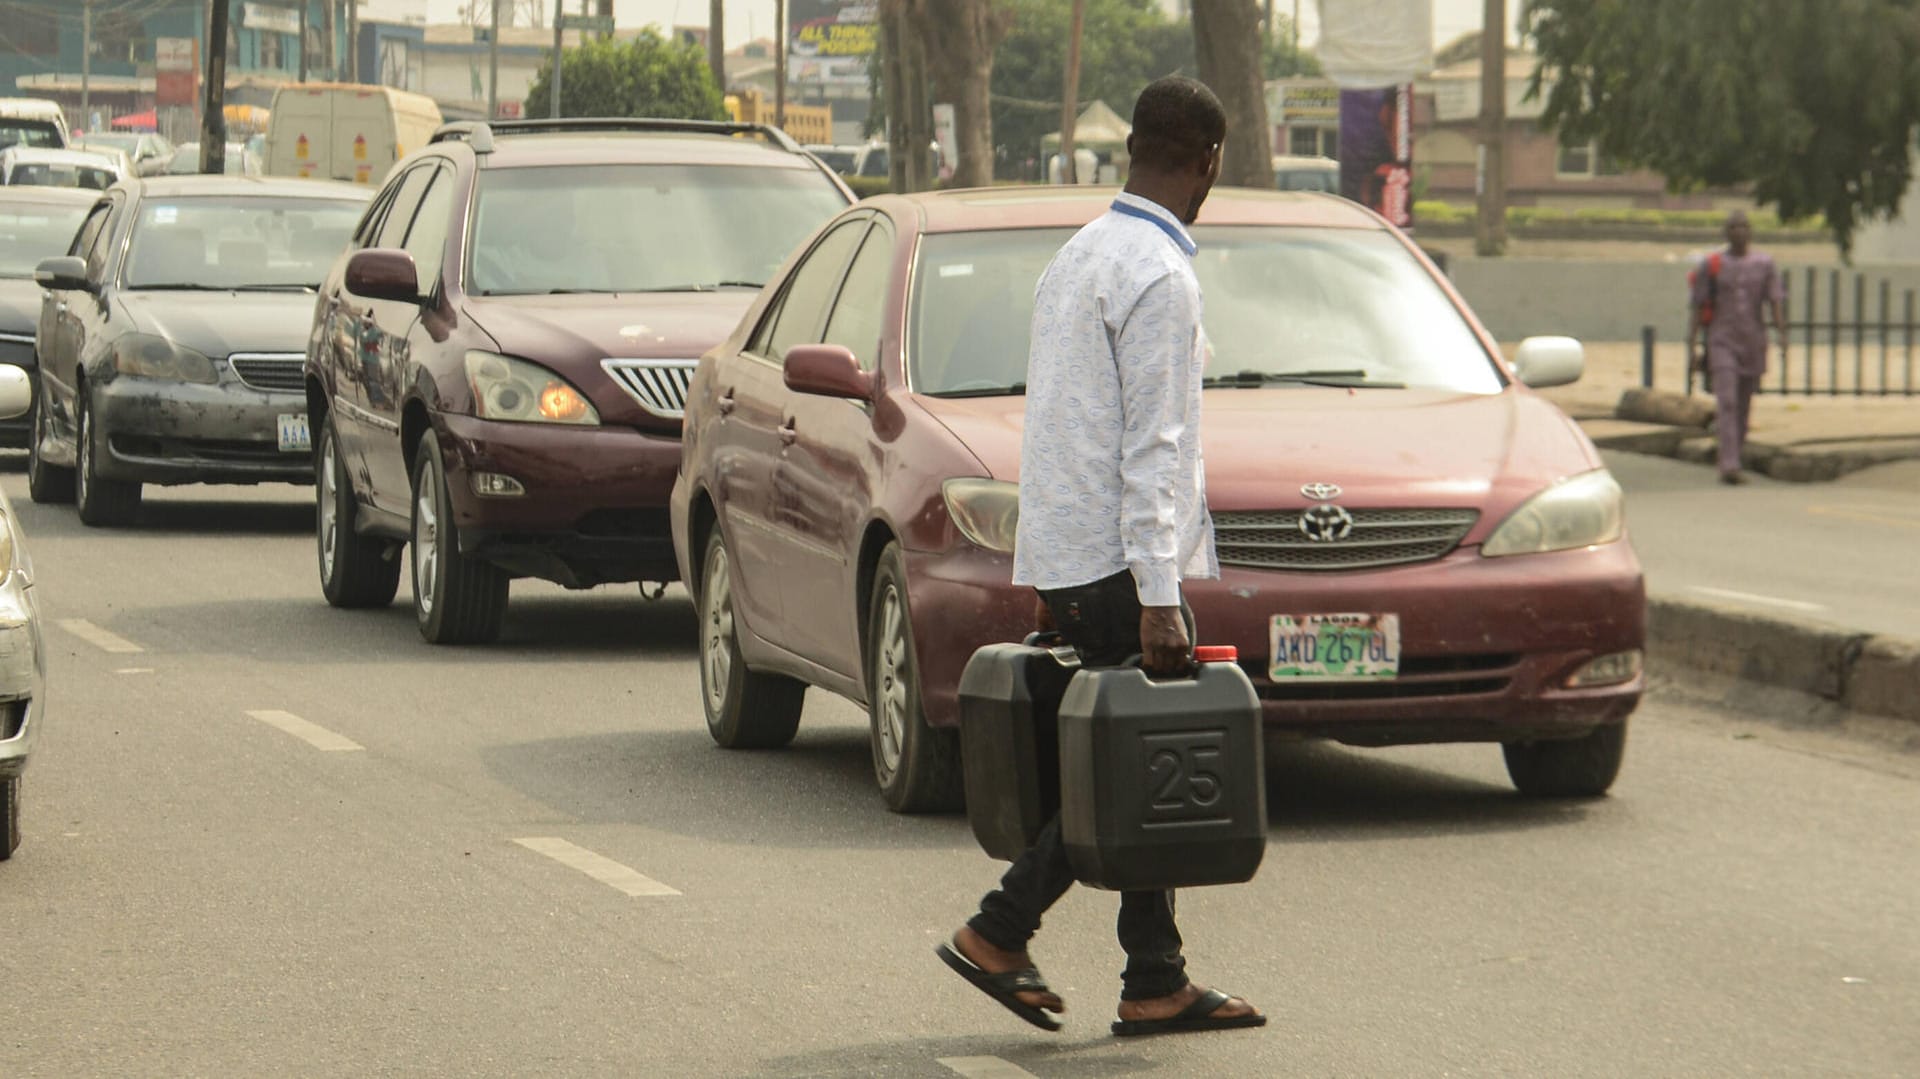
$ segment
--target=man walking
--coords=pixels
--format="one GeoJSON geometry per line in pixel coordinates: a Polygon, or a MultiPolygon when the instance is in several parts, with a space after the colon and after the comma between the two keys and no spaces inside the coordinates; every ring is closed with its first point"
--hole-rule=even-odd
{"type": "Polygon", "coordinates": [[[1776,325],[1782,349],[1787,345],[1787,331],[1781,279],[1772,257],[1750,250],[1752,230],[1746,214],[1738,209],[1729,214],[1725,227],[1727,250],[1710,255],[1694,276],[1688,339],[1689,357],[1696,368],[1708,372],[1716,402],[1719,477],[1723,484],[1743,483],[1742,456],[1748,431],[1752,398],[1768,368],[1767,321],[1776,325]],[[1704,325],[1707,339],[1705,356],[1699,353],[1699,336],[1704,325]]]}
{"type": "MultiPolygon", "coordinates": [[[[1137,100],[1129,143],[1131,178],[1108,212],[1068,240],[1039,280],[1032,323],[1014,582],[1038,589],[1037,623],[1058,630],[1089,666],[1116,666],[1137,653],[1150,675],[1179,675],[1192,669],[1189,617],[1179,590],[1182,578],[1218,576],[1199,440],[1201,386],[1207,354],[1198,282],[1190,262],[1197,248],[1188,230],[1219,174],[1227,120],[1218,98],[1199,81],[1171,76],[1149,86],[1137,100]]],[[[939,955],[954,970],[1028,1022],[1055,1031],[1064,1005],[1036,971],[1026,949],[1046,910],[1074,883],[1057,815],[939,955]]],[[[1261,1026],[1266,1018],[1245,1001],[1189,982],[1171,891],[1122,892],[1117,933],[1127,958],[1116,1035],[1261,1026]]]]}

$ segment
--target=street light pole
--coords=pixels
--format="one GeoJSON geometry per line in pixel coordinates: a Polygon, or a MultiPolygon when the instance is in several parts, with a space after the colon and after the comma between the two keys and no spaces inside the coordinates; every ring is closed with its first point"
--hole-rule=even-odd
{"type": "Polygon", "coordinates": [[[786,108],[787,88],[786,84],[787,62],[786,39],[786,0],[775,0],[775,47],[776,69],[775,104],[775,126],[784,131],[786,122],[786,108]]]}
{"type": "Polygon", "coordinates": [[[81,106],[81,122],[88,127],[91,135],[90,85],[91,27],[92,0],[83,0],[82,7],[81,106]]]}
{"type": "Polygon", "coordinates": [[[1073,0],[1067,51],[1062,112],[1060,146],[1062,182],[1069,185],[1081,182],[1075,167],[1075,142],[1081,62],[1081,47],[1084,28],[1085,0],[1073,0]]]}
{"type": "Polygon", "coordinates": [[[498,76],[500,17],[500,6],[503,0],[491,0],[491,25],[489,39],[489,65],[488,102],[487,117],[490,121],[498,118],[498,76]]]}
{"type": "Polygon", "coordinates": [[[563,72],[563,36],[562,24],[564,17],[564,0],[555,0],[554,36],[549,118],[558,119],[561,115],[561,96],[563,72]]]}
{"type": "Polygon", "coordinates": [[[1504,254],[1507,240],[1504,141],[1506,122],[1506,0],[1485,0],[1481,48],[1481,96],[1476,253],[1484,258],[1504,254]]]}
{"type": "Polygon", "coordinates": [[[225,137],[224,103],[230,0],[210,0],[206,82],[201,130],[200,172],[220,176],[224,171],[225,137]]]}

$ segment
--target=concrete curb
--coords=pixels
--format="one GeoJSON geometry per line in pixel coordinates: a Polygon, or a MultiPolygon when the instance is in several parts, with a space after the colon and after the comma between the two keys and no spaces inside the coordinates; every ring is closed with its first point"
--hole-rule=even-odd
{"type": "Polygon", "coordinates": [[[1648,598],[1648,652],[1667,662],[1813,696],[1862,713],[1920,724],[1920,641],[1866,633],[1826,623],[1777,619],[1725,604],[1658,597],[1648,598]]]}
{"type": "MultiPolygon", "coordinates": [[[[1691,463],[1713,465],[1719,448],[1710,428],[1715,410],[1711,400],[1664,391],[1634,388],[1624,391],[1611,418],[1584,418],[1579,421],[1597,447],[1671,458],[1691,463]]],[[[1785,482],[1805,483],[1828,482],[1861,470],[1898,461],[1920,459],[1920,437],[1909,435],[1884,436],[1777,443],[1763,436],[1748,440],[1743,463],[1749,470],[1785,482]]]]}

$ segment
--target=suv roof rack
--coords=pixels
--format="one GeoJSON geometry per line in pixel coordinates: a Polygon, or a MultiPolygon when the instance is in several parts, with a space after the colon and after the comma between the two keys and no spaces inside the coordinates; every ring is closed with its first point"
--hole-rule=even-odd
{"type": "Polygon", "coordinates": [[[674,133],[731,136],[754,135],[787,153],[802,153],[802,147],[785,132],[771,125],[756,123],[649,118],[565,118],[487,121],[460,121],[447,123],[435,130],[429,140],[429,144],[460,139],[468,142],[477,154],[492,153],[495,135],[624,133],[674,133]]]}

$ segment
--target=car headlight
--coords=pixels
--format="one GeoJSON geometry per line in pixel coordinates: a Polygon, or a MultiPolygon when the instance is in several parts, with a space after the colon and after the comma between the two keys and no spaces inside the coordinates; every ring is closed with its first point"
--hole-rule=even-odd
{"type": "Polygon", "coordinates": [[[465,354],[465,365],[473,395],[476,416],[491,420],[587,425],[599,425],[597,412],[583,394],[558,375],[532,362],[484,351],[470,351],[465,354]]]}
{"type": "Polygon", "coordinates": [[[1011,553],[1014,548],[1019,509],[1017,484],[983,478],[958,478],[945,481],[942,486],[942,493],[949,515],[964,536],[976,546],[999,553],[1011,553]]]}
{"type": "Polygon", "coordinates": [[[1606,469],[1600,469],[1566,479],[1534,496],[1500,524],[1480,549],[1484,556],[1502,556],[1548,552],[1612,543],[1624,533],[1624,502],[1622,489],[1606,469]]]}
{"type": "Polygon", "coordinates": [[[216,382],[216,367],[213,360],[205,355],[157,335],[133,333],[121,336],[111,345],[111,360],[116,371],[122,375],[200,383],[216,382]]]}

